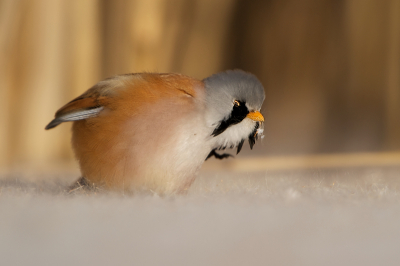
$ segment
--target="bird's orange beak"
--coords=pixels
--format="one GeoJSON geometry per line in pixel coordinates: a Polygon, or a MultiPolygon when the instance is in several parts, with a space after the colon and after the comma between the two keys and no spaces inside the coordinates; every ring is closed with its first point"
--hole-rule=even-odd
{"type": "Polygon", "coordinates": [[[246,117],[251,119],[255,121],[262,122],[264,122],[264,118],[262,114],[258,111],[251,111],[253,112],[249,112],[246,117]]]}

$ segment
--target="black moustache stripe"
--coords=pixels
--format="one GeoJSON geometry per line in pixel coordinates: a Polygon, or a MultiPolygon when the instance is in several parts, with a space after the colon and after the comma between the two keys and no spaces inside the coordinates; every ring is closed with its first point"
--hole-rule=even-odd
{"type": "Polygon", "coordinates": [[[253,131],[249,136],[248,139],[251,150],[252,149],[254,145],[257,138],[258,138],[257,133],[258,127],[259,129],[260,124],[261,123],[257,122],[255,127],[253,131]]]}
{"type": "Polygon", "coordinates": [[[245,139],[242,139],[240,143],[238,144],[237,149],[237,154],[240,152],[244,143],[245,139]]]}
{"type": "Polygon", "coordinates": [[[239,101],[240,105],[241,106],[234,106],[230,115],[228,118],[220,122],[220,124],[214,130],[211,135],[215,137],[219,135],[224,132],[227,128],[231,126],[239,123],[246,117],[249,112],[244,102],[239,101]]]}

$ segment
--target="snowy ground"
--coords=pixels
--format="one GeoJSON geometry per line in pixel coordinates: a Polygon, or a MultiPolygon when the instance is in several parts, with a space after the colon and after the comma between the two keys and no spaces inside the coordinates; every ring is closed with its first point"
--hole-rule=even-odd
{"type": "Polygon", "coordinates": [[[4,175],[0,182],[0,265],[400,265],[400,167],[390,167],[386,166],[322,170],[307,170],[267,171],[256,173],[237,173],[204,171],[187,195],[170,198],[161,198],[154,195],[118,195],[101,192],[68,194],[63,189],[74,177],[69,174],[33,181],[22,174],[4,175]]]}

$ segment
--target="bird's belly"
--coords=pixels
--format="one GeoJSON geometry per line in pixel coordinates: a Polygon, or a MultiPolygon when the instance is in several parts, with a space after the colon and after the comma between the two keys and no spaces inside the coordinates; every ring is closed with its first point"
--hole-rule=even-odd
{"type": "Polygon", "coordinates": [[[210,151],[206,139],[209,135],[201,111],[199,106],[186,104],[190,98],[184,98],[184,100],[163,102],[149,108],[143,108],[134,116],[116,117],[114,112],[110,111],[97,118],[92,118],[89,123],[78,121],[74,123],[73,132],[73,143],[75,152],[80,164],[82,174],[91,182],[98,185],[103,185],[110,189],[137,190],[141,189],[154,191],[159,194],[171,194],[185,191],[193,181],[199,169],[210,151]],[[107,129],[99,132],[98,128],[107,129]]]}
{"type": "Polygon", "coordinates": [[[93,183],[105,186],[110,189],[135,191],[140,190],[152,191],[158,194],[165,195],[184,192],[190,187],[210,150],[205,143],[204,128],[199,123],[187,126],[156,124],[153,129],[146,128],[136,123],[131,124],[127,123],[127,128],[114,133],[112,138],[96,138],[100,134],[92,134],[93,138],[86,138],[90,143],[86,143],[85,147],[93,147],[88,154],[77,152],[83,175],[93,183]]]}
{"type": "Polygon", "coordinates": [[[159,194],[171,194],[185,192],[190,186],[196,177],[198,172],[210,150],[204,144],[203,136],[198,135],[194,133],[195,129],[181,130],[179,134],[172,134],[169,139],[164,139],[165,135],[157,137],[155,142],[144,144],[141,149],[146,151],[139,156],[136,153],[137,149],[133,150],[130,157],[132,162],[125,173],[125,180],[131,180],[131,186],[133,189],[142,188],[157,192],[159,194]]]}

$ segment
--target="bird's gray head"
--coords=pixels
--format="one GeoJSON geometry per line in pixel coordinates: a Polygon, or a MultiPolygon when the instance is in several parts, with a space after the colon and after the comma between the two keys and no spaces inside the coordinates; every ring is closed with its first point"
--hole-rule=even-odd
{"type": "MultiPolygon", "coordinates": [[[[224,136],[218,145],[224,146],[238,146],[240,143],[240,149],[245,138],[251,138],[251,134],[260,127],[260,123],[265,120],[259,112],[263,103],[265,97],[264,88],[258,79],[253,75],[240,70],[230,70],[228,71],[215,74],[203,80],[206,92],[206,102],[207,112],[206,119],[209,126],[213,128],[212,136],[224,136]]],[[[251,148],[254,143],[249,139],[251,148]]]]}

